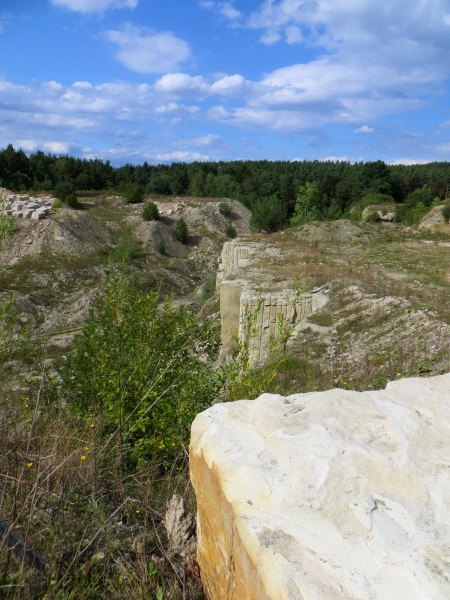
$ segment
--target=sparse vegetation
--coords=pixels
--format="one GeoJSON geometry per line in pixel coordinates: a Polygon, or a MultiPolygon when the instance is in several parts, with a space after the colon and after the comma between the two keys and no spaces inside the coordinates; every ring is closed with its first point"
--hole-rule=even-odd
{"type": "Polygon", "coordinates": [[[232,239],[236,238],[237,234],[236,228],[231,224],[229,224],[226,228],[225,232],[228,238],[232,239]]]}
{"type": "Polygon", "coordinates": [[[450,220],[450,202],[447,202],[442,209],[442,213],[445,221],[447,224],[450,220]]]}
{"type": "Polygon", "coordinates": [[[230,205],[226,202],[221,202],[219,205],[219,210],[220,214],[226,217],[230,217],[232,213],[232,210],[230,205]]]}
{"type": "Polygon", "coordinates": [[[13,217],[0,213],[0,247],[1,249],[1,244],[4,239],[15,234],[17,230],[17,226],[13,218],[13,217]]]}

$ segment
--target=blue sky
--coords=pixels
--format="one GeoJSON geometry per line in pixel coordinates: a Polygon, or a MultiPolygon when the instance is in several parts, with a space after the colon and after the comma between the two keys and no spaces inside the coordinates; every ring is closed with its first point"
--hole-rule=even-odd
{"type": "Polygon", "coordinates": [[[288,160],[305,159],[378,160],[408,163],[450,159],[450,0],[0,0],[0,148],[12,143],[28,152],[38,150],[111,160],[114,164],[203,160],[260,159],[288,160]]]}

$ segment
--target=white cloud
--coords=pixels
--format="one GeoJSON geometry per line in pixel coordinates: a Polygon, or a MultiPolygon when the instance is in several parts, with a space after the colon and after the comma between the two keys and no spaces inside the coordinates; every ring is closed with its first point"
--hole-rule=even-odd
{"type": "Polygon", "coordinates": [[[5,12],[0,12],[0,34],[4,32],[6,30],[9,25],[11,20],[11,16],[9,13],[5,12]]]}
{"type": "Polygon", "coordinates": [[[224,95],[242,93],[246,87],[247,83],[243,76],[239,74],[236,74],[228,76],[224,76],[214,82],[210,87],[210,93],[215,94],[224,95]]]}
{"type": "Polygon", "coordinates": [[[134,9],[137,5],[139,0],[50,0],[52,5],[56,6],[63,7],[76,12],[87,13],[100,13],[110,9],[124,9],[122,8],[134,9]]]}
{"type": "Polygon", "coordinates": [[[375,131],[375,128],[367,125],[363,125],[355,130],[355,133],[364,134],[366,134],[371,133],[375,131]]]}
{"type": "Polygon", "coordinates": [[[116,59],[129,69],[141,73],[162,73],[174,70],[191,56],[189,45],[182,39],[169,32],[150,32],[132,25],[128,25],[119,30],[110,30],[105,33],[107,39],[117,47],[116,54],[116,59]]]}
{"type": "Polygon", "coordinates": [[[299,43],[303,41],[303,36],[300,28],[296,26],[290,26],[286,27],[285,32],[286,40],[288,44],[295,44],[299,43]]]}
{"type": "Polygon", "coordinates": [[[154,157],[157,161],[166,162],[179,162],[202,161],[210,161],[210,156],[196,152],[188,151],[172,151],[170,152],[157,153],[154,157]]]}
{"type": "Polygon", "coordinates": [[[209,86],[203,78],[199,76],[193,77],[183,73],[168,73],[156,81],[155,85],[155,89],[160,92],[177,95],[203,95],[208,94],[209,86]]]}
{"type": "Polygon", "coordinates": [[[242,13],[236,9],[232,2],[227,1],[223,2],[211,0],[200,0],[198,4],[201,8],[213,11],[219,14],[232,22],[234,22],[238,20],[242,17],[242,13]]]}
{"type": "Polygon", "coordinates": [[[212,134],[206,134],[206,135],[190,138],[184,139],[177,142],[176,141],[176,145],[188,146],[195,147],[209,147],[215,145],[221,141],[220,135],[212,134]]]}
{"type": "Polygon", "coordinates": [[[43,145],[44,149],[50,152],[58,154],[67,154],[71,148],[71,144],[65,142],[51,141],[49,142],[44,142],[43,145]]]}
{"type": "Polygon", "coordinates": [[[399,158],[394,160],[388,161],[388,164],[393,165],[415,165],[426,164],[434,161],[431,159],[423,159],[403,158],[399,158]]]}

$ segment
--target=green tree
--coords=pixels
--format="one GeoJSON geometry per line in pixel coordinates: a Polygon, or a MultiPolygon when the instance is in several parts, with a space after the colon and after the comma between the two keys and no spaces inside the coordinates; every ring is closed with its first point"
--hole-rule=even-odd
{"type": "Polygon", "coordinates": [[[320,199],[316,184],[307,181],[305,185],[300,187],[298,191],[294,214],[291,220],[291,224],[295,226],[299,225],[305,222],[318,220],[322,217],[320,203],[320,199]]]}
{"type": "Polygon", "coordinates": [[[173,232],[173,235],[176,240],[183,244],[187,244],[188,240],[188,228],[185,220],[182,218],[176,222],[173,232]]]}
{"type": "Polygon", "coordinates": [[[143,201],[145,193],[145,191],[142,185],[135,183],[128,183],[123,187],[122,194],[126,203],[139,203],[143,201]]]}
{"type": "Polygon", "coordinates": [[[251,226],[260,231],[273,232],[281,229],[286,220],[286,216],[285,207],[281,204],[276,196],[271,196],[258,201],[252,208],[251,226]]]}
{"type": "Polygon", "coordinates": [[[142,211],[142,217],[144,221],[158,220],[160,215],[159,214],[158,206],[157,206],[155,202],[150,201],[145,204],[142,211]]]}

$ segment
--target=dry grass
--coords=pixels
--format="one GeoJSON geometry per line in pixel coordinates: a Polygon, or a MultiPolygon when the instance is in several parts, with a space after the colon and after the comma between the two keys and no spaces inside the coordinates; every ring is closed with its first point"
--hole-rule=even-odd
{"type": "Polygon", "coordinates": [[[16,402],[3,411],[0,426],[0,518],[8,531],[0,540],[0,594],[1,598],[22,599],[41,597],[50,599],[131,598],[198,599],[203,597],[199,580],[188,576],[180,559],[168,553],[162,521],[166,503],[174,491],[190,498],[185,453],[175,461],[168,474],[159,465],[148,463],[137,472],[124,470],[123,455],[119,440],[113,435],[106,436],[101,420],[76,423],[63,404],[46,405],[47,399],[45,376],[37,390],[18,397],[16,402]],[[8,542],[8,533],[13,534],[23,546],[43,557],[47,567],[41,571],[30,565],[29,557],[18,547],[16,555],[8,542]]]}

